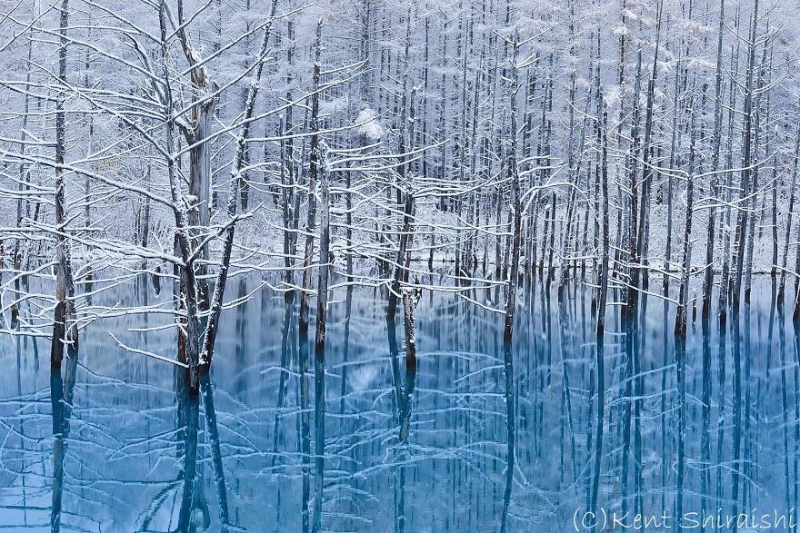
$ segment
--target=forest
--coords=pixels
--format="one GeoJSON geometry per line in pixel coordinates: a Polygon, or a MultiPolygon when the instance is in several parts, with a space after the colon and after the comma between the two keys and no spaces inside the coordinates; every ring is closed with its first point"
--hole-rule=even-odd
{"type": "Polygon", "coordinates": [[[680,517],[698,517],[701,531],[797,530],[800,484],[800,228],[798,181],[800,150],[800,16],[793,1],[752,0],[0,0],[0,362],[0,526],[24,530],[221,531],[612,531],[598,517],[671,516],[674,521],[650,529],[680,531],[680,517]]]}

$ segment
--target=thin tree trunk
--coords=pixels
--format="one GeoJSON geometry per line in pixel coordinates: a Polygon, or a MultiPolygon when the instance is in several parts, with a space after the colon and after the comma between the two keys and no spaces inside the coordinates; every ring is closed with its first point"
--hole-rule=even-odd
{"type": "Polygon", "coordinates": [[[201,374],[207,373],[210,369],[214,351],[214,346],[223,305],[223,298],[230,266],[235,230],[237,202],[237,193],[239,182],[247,157],[247,145],[252,117],[254,113],[259,83],[263,70],[269,39],[277,5],[277,0],[272,0],[269,23],[265,26],[259,51],[255,73],[255,82],[250,85],[246,102],[243,120],[238,137],[236,154],[231,169],[231,175],[229,183],[227,214],[229,220],[224,235],[223,248],[215,280],[213,296],[211,300],[202,349],[199,360],[201,374]]]}
{"type": "Polygon", "coordinates": [[[513,43],[512,69],[511,76],[511,129],[513,133],[509,149],[507,167],[511,183],[511,190],[512,240],[509,255],[511,265],[506,295],[505,312],[504,341],[509,342],[512,337],[516,304],[516,296],[519,266],[519,258],[521,243],[521,214],[520,186],[516,158],[517,102],[518,81],[517,76],[517,60],[519,48],[519,39],[517,34],[513,43]]]}
{"type": "Polygon", "coordinates": [[[736,230],[736,269],[733,292],[733,302],[734,310],[738,309],[741,292],[744,271],[745,247],[751,207],[755,205],[755,197],[750,199],[752,189],[751,184],[753,145],[753,80],[756,60],[755,55],[759,1],[755,0],[750,32],[748,48],[748,60],[745,89],[743,134],[742,165],[740,188],[740,200],[742,204],[739,207],[736,230]]]}
{"type": "MultiPolygon", "coordinates": [[[[313,529],[315,533],[322,530],[322,507],[324,491],[325,435],[325,348],[327,317],[328,289],[330,262],[330,226],[329,183],[324,161],[325,155],[319,152],[321,148],[318,133],[315,129],[311,142],[312,148],[311,159],[320,162],[319,175],[321,193],[320,212],[320,259],[317,301],[314,374],[315,372],[315,465],[316,469],[313,529]]],[[[317,23],[313,81],[315,88],[320,86],[322,19],[317,23]]]]}
{"type": "MultiPolygon", "coordinates": [[[[717,47],[717,58],[715,76],[715,95],[714,130],[712,144],[712,159],[711,170],[712,174],[711,185],[711,195],[715,196],[719,190],[717,173],[719,166],[722,120],[722,64],[725,10],[725,0],[720,0],[719,25],[717,47]]],[[[714,274],[713,275],[714,249],[714,236],[716,209],[712,202],[709,212],[708,220],[704,278],[702,300],[702,316],[707,318],[710,314],[714,274]]]]}
{"type": "Polygon", "coordinates": [[[785,292],[786,278],[788,267],[788,257],[790,244],[791,230],[792,226],[796,193],[798,166],[800,162],[800,124],[796,134],[795,144],[790,197],[786,226],[786,230],[781,265],[781,270],[777,300],[778,304],[783,304],[785,292]]]}
{"type": "Polygon", "coordinates": [[[609,220],[608,165],[607,113],[601,92],[598,101],[598,115],[602,109],[602,122],[598,128],[598,135],[601,139],[601,148],[602,158],[601,169],[602,213],[602,238],[600,272],[600,285],[598,297],[596,327],[595,362],[596,388],[597,396],[595,404],[597,409],[594,444],[594,461],[592,473],[592,484],[589,510],[596,515],[598,506],[599,490],[603,452],[605,401],[604,341],[605,331],[605,320],[608,285],[609,253],[610,249],[609,220]]]}

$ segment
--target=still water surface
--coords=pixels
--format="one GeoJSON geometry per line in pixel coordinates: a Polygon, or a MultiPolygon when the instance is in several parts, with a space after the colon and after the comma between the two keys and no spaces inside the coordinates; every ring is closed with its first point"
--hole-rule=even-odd
{"type": "MultiPolygon", "coordinates": [[[[502,316],[451,293],[424,293],[417,309],[417,372],[405,369],[402,314],[393,329],[385,320],[385,296],[372,288],[336,289],[331,306],[324,383],[324,421],[316,420],[313,338],[307,373],[298,364],[308,347],[298,339],[296,306],[255,279],[233,280],[229,293],[247,301],[224,315],[211,377],[196,401],[177,391],[174,366],[120,349],[110,334],[126,345],[174,358],[175,332],[165,329],[169,314],[125,315],[90,324],[82,334],[75,379],[50,374],[48,340],[23,337],[0,339],[0,530],[50,531],[54,508],[61,509],[60,526],[63,531],[219,531],[225,521],[232,531],[300,531],[314,527],[319,473],[324,479],[318,526],[324,531],[499,532],[507,510],[506,531],[573,531],[576,513],[586,508],[591,483],[596,415],[594,320],[590,287],[568,286],[560,302],[554,286],[524,290],[508,366],[501,340],[502,316]],[[301,410],[301,382],[309,384],[309,408],[301,410]],[[322,460],[314,454],[322,422],[324,427],[322,460]],[[401,420],[411,419],[406,441],[400,439],[401,420]],[[195,491],[186,491],[187,480],[195,477],[195,491]]],[[[753,509],[788,514],[798,503],[798,341],[792,319],[775,306],[772,280],[759,279],[752,306],[730,320],[722,336],[715,320],[691,322],[686,346],[685,431],[681,439],[673,307],[666,313],[662,299],[643,298],[642,318],[633,329],[621,326],[616,307],[610,305],[605,360],[606,412],[599,504],[604,510],[674,515],[679,498],[684,512],[753,509]],[[678,481],[678,454],[684,447],[685,479],[678,481]]],[[[156,295],[149,283],[105,293],[99,304],[169,309],[169,294],[156,295]]],[[[471,300],[499,308],[502,294],[480,289],[468,293],[471,300]]]]}

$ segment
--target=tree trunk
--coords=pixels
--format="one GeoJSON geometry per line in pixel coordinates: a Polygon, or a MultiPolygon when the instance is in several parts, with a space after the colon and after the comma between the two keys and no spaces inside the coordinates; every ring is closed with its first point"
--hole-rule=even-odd
{"type": "Polygon", "coordinates": [[[511,76],[511,129],[512,133],[507,162],[507,169],[511,183],[511,203],[510,207],[512,219],[511,230],[511,245],[509,250],[510,268],[506,296],[505,313],[504,340],[509,343],[512,337],[516,304],[516,296],[519,267],[519,259],[521,243],[521,212],[520,187],[516,156],[518,71],[517,66],[517,60],[519,48],[519,38],[517,34],[513,43],[512,69],[511,76]]]}
{"type": "Polygon", "coordinates": [[[65,94],[69,87],[67,81],[67,30],[69,23],[69,0],[62,0],[60,13],[59,34],[59,83],[61,87],[56,96],[55,198],[56,260],[56,302],[51,352],[51,369],[60,370],[65,344],[72,344],[77,348],[78,334],[75,313],[75,289],[66,230],[66,201],[64,175],[66,132],[66,116],[64,106],[65,94]]]}

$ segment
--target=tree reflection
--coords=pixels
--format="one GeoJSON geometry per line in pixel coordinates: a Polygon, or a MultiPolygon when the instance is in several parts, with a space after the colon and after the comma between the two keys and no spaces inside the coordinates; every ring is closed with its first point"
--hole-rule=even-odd
{"type": "Polygon", "coordinates": [[[72,412],[78,357],[78,351],[73,345],[67,344],[66,360],[61,362],[65,373],[62,378],[61,368],[51,368],[50,386],[51,390],[52,426],[54,442],[53,453],[53,483],[51,517],[50,522],[52,531],[57,533],[61,529],[63,494],[64,496],[64,470],[70,432],[70,420],[72,412]]]}

